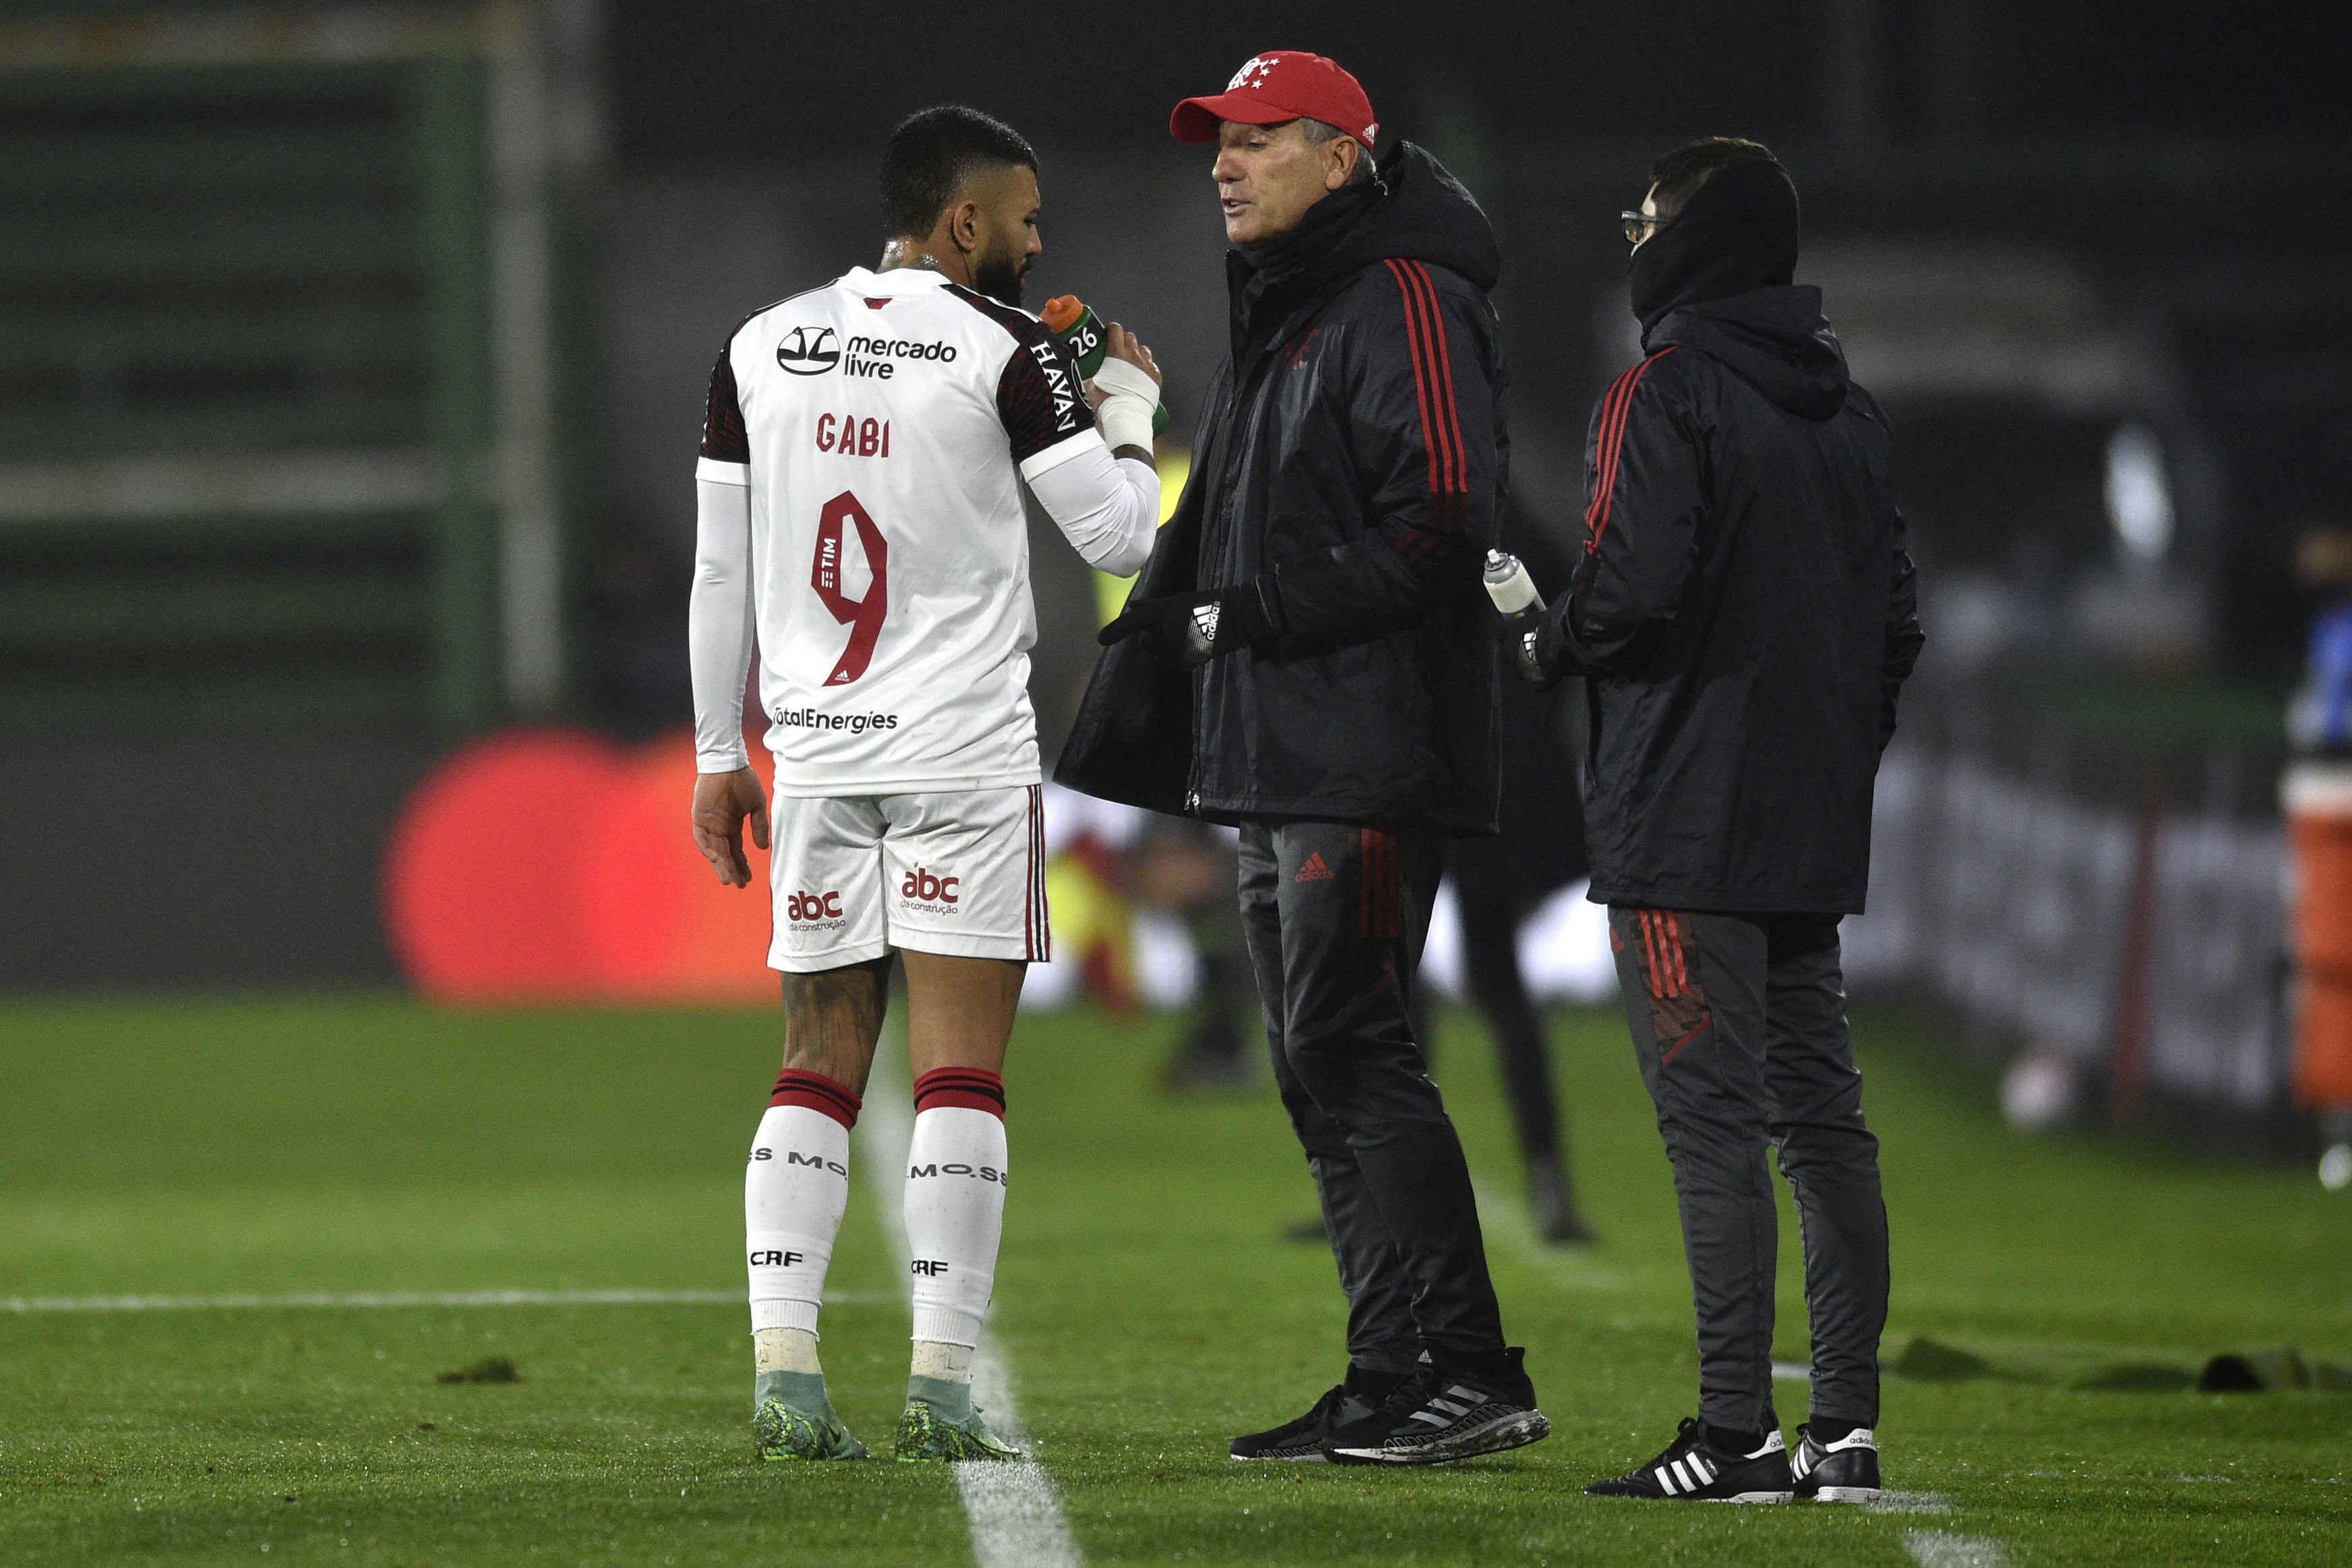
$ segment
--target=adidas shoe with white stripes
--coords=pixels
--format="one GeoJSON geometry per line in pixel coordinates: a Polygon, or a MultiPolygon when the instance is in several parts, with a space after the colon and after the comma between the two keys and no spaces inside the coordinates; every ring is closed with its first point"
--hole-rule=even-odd
{"type": "Polygon", "coordinates": [[[1879,1460],[1873,1430],[1858,1426],[1845,1436],[1825,1445],[1815,1439],[1807,1426],[1800,1426],[1798,1447],[1790,1458],[1796,1494],[1824,1502],[1872,1502],[1881,1496],[1879,1460]]]}
{"type": "Polygon", "coordinates": [[[1695,1417],[1683,1420],[1675,1441],[1653,1460],[1624,1475],[1586,1487],[1587,1495],[1741,1503],[1784,1503],[1791,1500],[1795,1484],[1784,1439],[1776,1427],[1752,1455],[1729,1453],[1713,1445],[1703,1422],[1695,1417]]]}
{"type": "Polygon", "coordinates": [[[1269,1430],[1233,1438],[1228,1448],[1234,1460],[1277,1460],[1328,1463],[1322,1446],[1332,1434],[1373,1414],[1394,1389],[1408,1378],[1380,1374],[1351,1365],[1342,1384],[1333,1387],[1305,1415],[1269,1430]]]}
{"type": "Polygon", "coordinates": [[[1432,1465],[1517,1448],[1549,1435],[1549,1422],[1537,1407],[1533,1388],[1522,1367],[1524,1350],[1514,1347],[1488,1356],[1423,1365],[1372,1413],[1337,1430],[1321,1445],[1324,1455],[1335,1464],[1432,1465]]]}

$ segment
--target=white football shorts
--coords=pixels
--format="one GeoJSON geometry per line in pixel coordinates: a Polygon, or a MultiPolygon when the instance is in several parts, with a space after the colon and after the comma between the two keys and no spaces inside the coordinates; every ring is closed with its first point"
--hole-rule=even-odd
{"type": "Polygon", "coordinates": [[[1045,852],[1041,786],[1028,785],[971,791],[856,797],[776,796],[772,802],[773,929],[769,967],[803,973],[871,961],[896,948],[946,955],[1041,962],[1050,958],[1045,887],[1045,852]]]}

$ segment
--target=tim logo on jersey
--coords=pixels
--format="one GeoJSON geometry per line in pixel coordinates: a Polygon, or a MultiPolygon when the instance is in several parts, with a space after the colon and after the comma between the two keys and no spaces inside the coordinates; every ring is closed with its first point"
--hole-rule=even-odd
{"type": "Polygon", "coordinates": [[[817,375],[832,371],[839,362],[841,353],[835,343],[836,333],[833,326],[793,326],[780,343],[776,352],[779,365],[788,373],[802,375],[817,375]]]}

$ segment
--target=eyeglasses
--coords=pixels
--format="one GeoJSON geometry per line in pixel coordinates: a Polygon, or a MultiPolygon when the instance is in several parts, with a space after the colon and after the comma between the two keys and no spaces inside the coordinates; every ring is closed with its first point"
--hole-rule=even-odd
{"type": "Polygon", "coordinates": [[[1671,217],[1659,217],[1635,210],[1621,211],[1620,216],[1622,232],[1628,245],[1638,245],[1654,235],[1655,231],[1675,221],[1671,217]]]}

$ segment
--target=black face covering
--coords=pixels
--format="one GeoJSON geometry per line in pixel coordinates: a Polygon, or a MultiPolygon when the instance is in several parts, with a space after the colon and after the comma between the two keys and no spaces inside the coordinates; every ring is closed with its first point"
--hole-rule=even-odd
{"type": "Polygon", "coordinates": [[[1689,200],[1680,215],[1632,253],[1630,300],[1646,337],[1666,315],[1679,307],[1790,283],[1799,249],[1800,211],[1797,194],[1784,169],[1777,163],[1761,162],[1738,165],[1713,175],[1689,200]]]}

